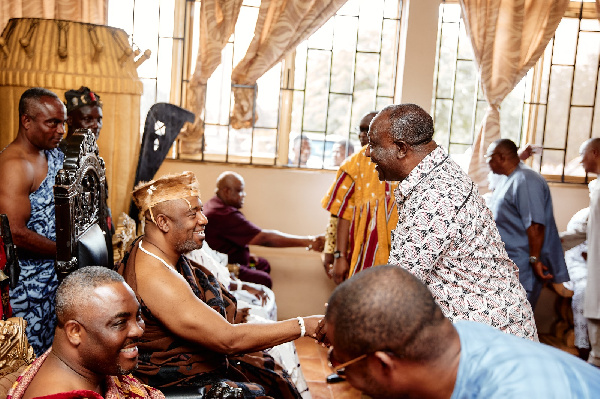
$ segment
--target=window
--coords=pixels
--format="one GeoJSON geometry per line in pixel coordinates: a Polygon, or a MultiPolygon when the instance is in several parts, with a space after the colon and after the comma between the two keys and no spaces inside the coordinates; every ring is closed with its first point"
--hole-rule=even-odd
{"type": "MultiPolygon", "coordinates": [[[[572,1],[554,36],[538,63],[504,100],[501,107],[501,135],[520,144],[530,142],[542,145],[543,152],[533,157],[532,166],[543,174],[549,181],[568,182],[584,182],[585,173],[579,164],[578,151],[581,143],[591,137],[600,137],[600,115],[598,103],[598,75],[600,44],[600,25],[597,19],[593,2],[572,1]]],[[[487,106],[482,94],[476,73],[470,41],[465,32],[457,2],[446,1],[440,7],[437,59],[433,106],[436,131],[435,139],[461,161],[467,159],[465,152],[469,149],[476,131],[480,126],[487,106]]]]}
{"type": "MultiPolygon", "coordinates": [[[[256,122],[252,128],[235,130],[229,124],[229,115],[234,102],[231,93],[231,73],[236,64],[242,59],[251,41],[260,3],[258,0],[244,0],[235,31],[222,53],[222,62],[208,81],[205,117],[205,150],[198,154],[177,154],[182,159],[321,168],[332,167],[331,149],[336,140],[347,139],[358,147],[357,127],[362,115],[392,103],[395,89],[396,64],[398,56],[400,0],[350,0],[325,24],[307,40],[299,45],[296,50],[259,79],[256,106],[256,122]],[[293,158],[294,143],[301,143],[300,137],[309,139],[311,150],[306,164],[293,158]]],[[[186,17],[192,27],[191,43],[185,47],[190,49],[183,84],[193,71],[197,48],[199,21],[193,17],[199,14],[200,1],[192,1],[186,17]]]]}
{"type": "Polygon", "coordinates": [[[108,25],[124,29],[130,36],[130,41],[138,56],[150,49],[150,58],[143,62],[137,69],[138,75],[142,82],[143,86],[140,115],[141,119],[140,128],[143,129],[146,116],[148,111],[152,105],[158,102],[173,102],[174,94],[178,92],[179,84],[181,73],[176,69],[179,62],[178,54],[182,54],[183,44],[183,24],[176,24],[180,6],[181,0],[108,0],[108,25]]]}

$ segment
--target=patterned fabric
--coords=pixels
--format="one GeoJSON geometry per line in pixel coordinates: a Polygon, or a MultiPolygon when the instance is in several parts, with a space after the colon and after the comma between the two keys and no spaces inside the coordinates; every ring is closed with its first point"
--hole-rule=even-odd
{"type": "MultiPolygon", "coordinates": [[[[135,261],[140,238],[134,241],[117,270],[134,291],[142,309],[142,317],[145,323],[145,331],[138,345],[139,355],[139,365],[135,374],[139,379],[152,386],[158,387],[181,386],[209,386],[220,380],[242,389],[245,398],[253,398],[267,395],[279,398],[301,398],[300,394],[294,386],[286,372],[268,355],[263,352],[234,356],[226,356],[210,349],[187,341],[171,333],[152,313],[138,293],[135,269],[135,261]]],[[[186,257],[182,256],[175,268],[186,280],[197,297],[217,312],[229,322],[233,323],[237,309],[235,299],[216,279],[206,268],[190,262],[186,257]]]]}
{"type": "Polygon", "coordinates": [[[600,371],[574,356],[553,347],[516,338],[507,334],[502,334],[486,325],[461,320],[454,325],[459,335],[461,348],[459,366],[453,393],[450,399],[501,398],[541,398],[586,399],[597,398],[600,391],[600,371]]]}
{"type": "MultiPolygon", "coordinates": [[[[27,324],[27,335],[29,342],[37,355],[44,353],[52,344],[56,322],[54,307],[54,298],[58,283],[54,267],[55,261],[54,257],[43,258],[36,254],[19,249],[19,262],[21,269],[19,281],[15,289],[10,292],[11,302],[14,316],[26,318],[27,324]]],[[[38,189],[29,195],[31,206],[31,215],[27,224],[27,228],[54,241],[56,240],[55,211],[53,189],[56,174],[62,167],[64,155],[59,149],[45,151],[48,162],[48,174],[38,189]]]]}
{"type": "Polygon", "coordinates": [[[538,339],[532,308],[527,300],[525,291],[518,279],[518,269],[508,257],[490,211],[477,191],[476,185],[439,146],[421,161],[395,191],[399,217],[398,225],[392,233],[392,247],[388,263],[401,266],[423,281],[429,288],[446,317],[453,321],[462,319],[485,323],[508,333],[534,340],[538,339]]]}
{"type": "MultiPolygon", "coordinates": [[[[298,45],[306,39],[333,16],[336,12],[347,0],[328,0],[316,1],[294,0],[261,0],[254,36],[244,57],[233,70],[231,77],[232,84],[254,86],[259,78],[276,64],[288,53],[295,50],[298,45]]],[[[253,113],[253,102],[255,97],[254,88],[232,87],[235,98],[234,108],[231,115],[231,126],[237,129],[251,126],[256,117],[253,113]]]]}
{"type": "MultiPolygon", "coordinates": [[[[164,399],[164,395],[156,389],[145,385],[141,383],[131,375],[124,375],[120,376],[107,376],[105,381],[106,393],[104,397],[94,391],[86,390],[77,390],[49,395],[40,397],[46,399],[77,399],[81,398],[98,399],[164,399]]],[[[32,381],[50,353],[49,350],[33,362],[18,378],[8,394],[7,399],[21,399],[32,381]]]]}
{"type": "Polygon", "coordinates": [[[397,188],[397,183],[381,182],[375,169],[375,164],[365,155],[366,145],[361,150],[345,160],[339,168],[336,178],[328,193],[322,200],[322,207],[337,217],[351,221],[350,230],[349,249],[348,253],[350,268],[348,277],[370,267],[387,263],[390,249],[390,232],[397,223],[398,219],[395,203],[391,194],[393,189],[397,188]]]}
{"type": "Polygon", "coordinates": [[[481,126],[473,142],[473,151],[469,166],[469,175],[480,187],[485,187],[488,168],[483,157],[489,145],[494,141],[501,138],[500,131],[500,118],[499,107],[502,101],[513,89],[521,79],[538,60],[552,37],[566,10],[570,0],[515,0],[510,7],[503,6],[503,0],[460,0],[466,31],[470,38],[477,67],[484,95],[489,106],[481,126]]]}

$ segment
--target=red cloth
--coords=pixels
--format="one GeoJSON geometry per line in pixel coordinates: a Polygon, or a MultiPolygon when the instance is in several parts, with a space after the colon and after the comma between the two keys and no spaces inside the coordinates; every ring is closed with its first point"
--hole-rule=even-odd
{"type": "MultiPolygon", "coordinates": [[[[9,294],[9,279],[0,282],[0,293],[2,300],[2,305],[0,308],[0,319],[5,320],[12,316],[12,309],[10,305],[9,294]]],[[[5,249],[4,244],[2,237],[0,237],[0,270],[4,271],[6,267],[7,261],[5,249]]]]}

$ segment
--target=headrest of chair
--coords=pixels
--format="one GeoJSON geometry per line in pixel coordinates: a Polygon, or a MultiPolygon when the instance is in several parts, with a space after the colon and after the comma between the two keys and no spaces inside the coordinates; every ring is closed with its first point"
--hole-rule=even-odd
{"type": "Polygon", "coordinates": [[[81,237],[78,243],[78,267],[81,268],[87,266],[101,266],[110,267],[108,259],[108,252],[106,240],[102,230],[98,224],[93,224],[81,237]]]}

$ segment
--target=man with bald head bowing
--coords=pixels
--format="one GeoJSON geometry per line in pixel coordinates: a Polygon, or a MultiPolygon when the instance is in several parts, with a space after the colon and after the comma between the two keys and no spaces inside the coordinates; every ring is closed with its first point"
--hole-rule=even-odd
{"type": "Polygon", "coordinates": [[[331,345],[329,355],[330,367],[338,373],[342,371],[349,383],[374,399],[407,398],[451,399],[536,398],[569,398],[588,399],[597,398],[600,391],[600,371],[574,356],[553,347],[502,333],[484,324],[462,320],[452,323],[448,320],[423,283],[402,268],[386,265],[369,269],[354,276],[337,287],[329,300],[326,315],[327,337],[331,345]]]}
{"type": "Polygon", "coordinates": [[[266,259],[251,255],[248,245],[256,245],[270,247],[304,247],[319,252],[323,251],[324,241],[324,236],[301,236],[284,233],[277,230],[270,230],[262,229],[248,220],[239,210],[243,206],[246,194],[244,180],[241,175],[230,171],[222,173],[217,180],[216,195],[204,204],[204,211],[209,223],[206,229],[206,239],[211,248],[229,256],[229,263],[236,263],[240,265],[239,277],[241,280],[261,284],[271,288],[272,284],[270,273],[270,265],[266,259]]]}
{"type": "Polygon", "coordinates": [[[106,267],[93,266],[80,269],[67,276],[58,288],[56,296],[56,310],[58,322],[52,348],[37,359],[21,376],[8,394],[9,399],[26,399],[40,397],[51,399],[84,398],[99,399],[104,398],[163,399],[163,395],[157,390],[142,384],[129,374],[137,367],[138,359],[137,343],[142,335],[144,327],[139,304],[133,292],[120,275],[106,267]]]}
{"type": "Polygon", "coordinates": [[[509,259],[491,214],[473,182],[433,139],[434,130],[431,116],[415,103],[386,106],[372,121],[369,131],[369,143],[367,154],[376,165],[380,180],[399,181],[398,188],[394,190],[399,216],[398,224],[393,232],[389,263],[405,268],[426,284],[444,313],[451,320],[473,320],[485,323],[512,334],[537,341],[537,332],[531,307],[527,300],[526,293],[518,278],[518,270],[514,263],[509,259]]]}

